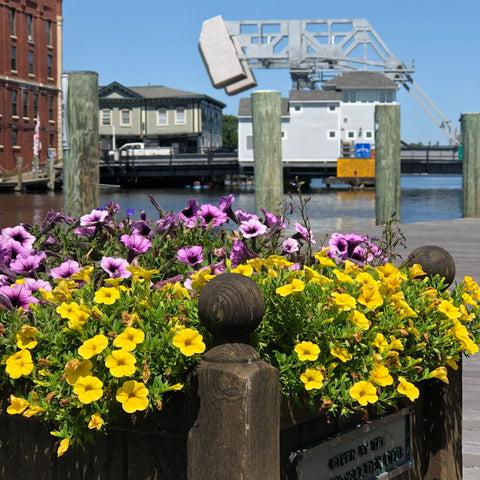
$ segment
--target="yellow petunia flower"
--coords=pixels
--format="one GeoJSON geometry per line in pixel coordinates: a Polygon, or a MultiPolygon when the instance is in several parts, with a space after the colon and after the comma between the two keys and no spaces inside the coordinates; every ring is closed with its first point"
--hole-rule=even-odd
{"type": "Polygon", "coordinates": [[[336,263],[331,259],[327,256],[327,251],[331,248],[327,248],[313,254],[313,256],[319,263],[320,268],[328,267],[329,266],[336,267],[336,263]]]}
{"type": "Polygon", "coordinates": [[[381,352],[387,349],[388,347],[388,343],[385,338],[383,334],[379,333],[377,333],[373,342],[372,341],[372,345],[378,349],[381,352]]]}
{"type": "Polygon", "coordinates": [[[120,297],[120,289],[113,287],[101,287],[95,294],[94,298],[94,302],[103,304],[110,305],[114,304],[120,297]]]}
{"type": "Polygon", "coordinates": [[[29,375],[32,371],[34,366],[32,358],[29,350],[23,349],[9,356],[6,361],[6,371],[11,379],[17,379],[23,376],[29,375]]]}
{"type": "Polygon", "coordinates": [[[369,310],[373,310],[378,307],[383,305],[383,298],[380,294],[378,287],[374,284],[366,284],[361,288],[361,292],[357,300],[361,304],[366,306],[369,310]]]}
{"type": "Polygon", "coordinates": [[[131,327],[127,327],[124,332],[123,332],[116,337],[113,342],[114,346],[129,351],[131,351],[135,349],[137,345],[143,342],[145,338],[145,334],[142,330],[131,327]]]}
{"type": "Polygon", "coordinates": [[[343,293],[333,292],[332,295],[334,304],[339,311],[346,311],[354,309],[356,306],[356,299],[351,296],[347,294],[343,293]]]}
{"type": "Polygon", "coordinates": [[[380,364],[376,364],[370,372],[371,377],[370,378],[371,381],[382,387],[393,384],[393,378],[390,374],[388,368],[385,366],[380,364]]]}
{"type": "Polygon", "coordinates": [[[397,350],[402,351],[404,350],[404,346],[400,339],[397,339],[394,335],[390,335],[390,343],[388,347],[388,350],[397,350]]]}
{"type": "Polygon", "coordinates": [[[78,397],[79,401],[84,404],[88,404],[95,401],[100,399],[103,394],[103,382],[98,378],[94,376],[89,375],[84,377],[80,377],[77,381],[74,386],[74,392],[78,397]]]}
{"type": "Polygon", "coordinates": [[[200,291],[206,283],[210,280],[216,276],[211,274],[211,268],[207,266],[207,268],[194,272],[190,277],[192,281],[191,285],[193,290],[200,291]]]}
{"type": "Polygon", "coordinates": [[[172,385],[167,388],[167,391],[178,391],[182,389],[184,385],[180,383],[175,383],[177,384],[172,385]]]}
{"type": "MultiPolygon", "coordinates": [[[[347,259],[344,262],[344,270],[346,274],[356,273],[360,271],[360,267],[351,261],[347,259]]],[[[369,275],[367,272],[366,275],[369,275]]]]}
{"type": "Polygon", "coordinates": [[[38,331],[38,329],[32,326],[26,324],[22,326],[20,331],[16,335],[17,342],[17,346],[21,349],[34,349],[38,342],[36,334],[38,331]]]}
{"type": "Polygon", "coordinates": [[[294,278],[287,284],[277,288],[276,293],[284,297],[290,295],[290,294],[300,292],[304,290],[305,286],[304,282],[302,280],[294,278]]]}
{"type": "Polygon", "coordinates": [[[378,399],[377,393],[376,389],[372,383],[368,381],[361,381],[356,383],[349,389],[349,393],[352,398],[358,401],[360,405],[365,406],[369,403],[374,404],[378,399]]]}
{"type": "Polygon", "coordinates": [[[204,344],[202,335],[198,331],[188,328],[184,328],[175,335],[173,339],[173,345],[180,349],[181,353],[187,356],[191,356],[195,354],[199,354],[205,352],[206,345],[204,344]]]}
{"type": "Polygon", "coordinates": [[[411,401],[413,401],[419,397],[419,391],[417,387],[413,384],[409,382],[404,378],[399,376],[398,381],[399,379],[399,384],[397,387],[397,391],[403,395],[407,396],[411,401]]]}
{"type": "Polygon", "coordinates": [[[253,273],[253,267],[249,265],[239,265],[234,269],[230,271],[233,273],[238,273],[248,277],[252,275],[253,273]]]}
{"type": "Polygon", "coordinates": [[[357,310],[353,310],[349,313],[348,318],[349,320],[352,324],[353,325],[357,327],[361,330],[368,330],[370,326],[370,324],[368,320],[365,315],[357,310]]]}
{"type": "Polygon", "coordinates": [[[111,375],[118,378],[124,376],[129,376],[133,374],[136,370],[135,364],[136,360],[134,356],[126,350],[120,349],[112,352],[106,359],[105,364],[107,368],[109,368],[111,375]]]}
{"type": "Polygon", "coordinates": [[[450,319],[455,320],[453,319],[458,319],[460,315],[460,310],[456,307],[450,302],[446,300],[442,300],[438,306],[437,309],[445,315],[450,319]]]}
{"type": "Polygon", "coordinates": [[[85,341],[82,346],[78,350],[79,354],[85,359],[89,359],[94,356],[102,352],[108,345],[108,341],[107,337],[101,334],[99,334],[94,336],[94,337],[90,339],[85,341]]]}
{"type": "Polygon", "coordinates": [[[409,279],[411,280],[419,276],[426,275],[421,265],[419,264],[414,264],[413,266],[409,268],[409,279]]]}
{"type": "Polygon", "coordinates": [[[123,410],[128,413],[132,413],[136,411],[141,411],[146,409],[149,403],[148,396],[149,391],[143,383],[134,380],[130,380],[125,382],[117,391],[116,398],[122,405],[123,410]]]}
{"type": "Polygon", "coordinates": [[[334,269],[333,272],[339,281],[343,283],[348,283],[352,284],[355,282],[353,278],[349,275],[345,274],[344,272],[337,269],[334,269]]]}
{"type": "Polygon", "coordinates": [[[147,270],[141,267],[137,266],[133,266],[129,265],[125,269],[132,273],[132,280],[135,282],[142,283],[146,282],[147,283],[151,282],[151,278],[154,274],[159,273],[159,270],[151,269],[153,270],[147,270]]]}
{"type": "Polygon", "coordinates": [[[60,441],[60,444],[57,450],[57,457],[59,457],[63,455],[68,449],[69,447],[70,440],[69,438],[65,438],[60,441]]]}
{"type": "Polygon", "coordinates": [[[352,359],[352,354],[350,354],[346,348],[342,347],[332,347],[330,351],[331,355],[339,359],[344,363],[352,359]]]}
{"type": "Polygon", "coordinates": [[[302,361],[313,361],[317,360],[320,352],[320,348],[315,344],[309,341],[303,341],[295,346],[294,350],[297,354],[301,362],[302,361]]]}
{"type": "Polygon", "coordinates": [[[301,373],[300,379],[304,384],[306,390],[319,389],[323,386],[323,377],[322,373],[318,370],[314,369],[307,369],[302,375],[301,373]]]}
{"type": "Polygon", "coordinates": [[[264,264],[264,260],[260,258],[256,257],[258,258],[249,259],[246,263],[254,268],[254,270],[258,273],[260,273],[263,265],[264,264]]]}
{"type": "Polygon", "coordinates": [[[78,271],[78,272],[74,274],[69,277],[73,280],[77,280],[83,282],[87,284],[90,284],[90,276],[94,269],[92,266],[86,266],[78,271]]]}
{"type": "Polygon", "coordinates": [[[22,398],[18,397],[17,397],[12,394],[9,399],[10,400],[10,404],[7,408],[7,413],[11,415],[20,414],[22,414],[30,405],[30,403],[26,400],[22,398]]]}
{"type": "Polygon", "coordinates": [[[66,376],[66,380],[69,385],[74,385],[79,378],[86,376],[91,375],[91,371],[93,366],[92,362],[89,360],[85,360],[81,361],[77,359],[73,359],[68,361],[64,369],[66,376]]]}
{"type": "Polygon", "coordinates": [[[31,405],[23,412],[23,416],[27,417],[28,418],[32,417],[45,410],[44,409],[44,408],[38,405],[31,405]]]}
{"type": "Polygon", "coordinates": [[[91,429],[95,429],[99,430],[103,427],[104,422],[99,412],[91,415],[91,418],[88,424],[88,428],[91,429]]]}
{"type": "Polygon", "coordinates": [[[389,278],[399,278],[403,280],[406,280],[407,278],[396,266],[390,263],[380,266],[376,267],[376,269],[375,269],[380,275],[382,279],[389,278]]]}
{"type": "Polygon", "coordinates": [[[447,369],[444,367],[439,367],[434,370],[430,372],[430,377],[436,378],[447,384],[449,384],[447,369]]]}

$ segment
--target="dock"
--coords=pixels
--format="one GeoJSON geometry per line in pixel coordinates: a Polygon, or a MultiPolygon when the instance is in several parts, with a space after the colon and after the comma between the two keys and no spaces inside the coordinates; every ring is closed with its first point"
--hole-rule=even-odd
{"type": "MultiPolygon", "coordinates": [[[[422,222],[398,225],[406,238],[407,249],[398,250],[404,260],[408,254],[420,246],[432,245],[442,247],[450,253],[455,261],[456,269],[455,282],[460,283],[466,275],[470,276],[480,285],[480,250],[478,246],[478,238],[480,238],[480,218],[464,218],[454,220],[422,222]]],[[[463,361],[463,480],[478,480],[480,476],[480,353],[477,354],[463,361]]],[[[380,236],[382,232],[381,227],[371,227],[367,230],[354,232],[363,235],[380,236]]],[[[327,232],[319,233],[313,232],[317,238],[323,238],[327,232]]],[[[347,231],[338,233],[352,233],[347,231]]]]}
{"type": "Polygon", "coordinates": [[[27,172],[22,172],[21,181],[19,184],[18,175],[16,175],[5,177],[0,176],[0,192],[5,191],[39,190],[49,190],[49,176],[44,171],[40,171],[36,174],[33,172],[29,171],[27,172]]]}

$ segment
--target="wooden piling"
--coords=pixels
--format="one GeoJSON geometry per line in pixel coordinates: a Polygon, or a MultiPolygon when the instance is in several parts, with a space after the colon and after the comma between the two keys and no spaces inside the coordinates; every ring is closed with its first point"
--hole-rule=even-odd
{"type": "Polygon", "coordinates": [[[461,114],[461,125],[463,144],[463,198],[462,217],[480,217],[480,113],[461,114]]]}
{"type": "Polygon", "coordinates": [[[280,213],[280,207],[283,201],[283,172],[281,138],[281,94],[277,91],[256,91],[251,94],[253,141],[255,185],[255,208],[257,215],[261,215],[261,207],[272,213],[280,213]]]}
{"type": "Polygon", "coordinates": [[[21,191],[23,187],[22,182],[23,159],[20,155],[17,159],[17,184],[15,188],[15,191],[21,191]]]}
{"type": "Polygon", "coordinates": [[[66,114],[66,120],[68,124],[69,149],[64,151],[64,181],[63,185],[64,197],[64,210],[66,215],[77,218],[99,207],[99,151],[98,128],[98,74],[94,72],[83,72],[68,72],[68,88],[66,114]]]}
{"type": "Polygon", "coordinates": [[[234,273],[224,273],[209,281],[200,292],[198,310],[200,319],[215,337],[217,346],[205,353],[195,375],[200,406],[194,425],[190,430],[187,444],[188,456],[188,480],[278,480],[280,476],[280,396],[278,370],[261,360],[257,352],[249,343],[249,335],[258,325],[263,317],[264,305],[262,294],[255,282],[247,277],[234,273]]]}
{"type": "Polygon", "coordinates": [[[375,158],[375,195],[376,225],[380,225],[387,220],[395,213],[397,221],[401,219],[400,205],[401,191],[401,151],[400,128],[400,105],[377,105],[375,108],[375,120],[377,127],[375,134],[375,145],[376,153],[375,158]]]}

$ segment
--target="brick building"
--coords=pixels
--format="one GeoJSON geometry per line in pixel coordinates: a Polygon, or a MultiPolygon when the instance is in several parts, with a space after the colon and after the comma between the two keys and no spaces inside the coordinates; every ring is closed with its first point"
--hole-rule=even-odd
{"type": "Polygon", "coordinates": [[[24,170],[31,169],[34,155],[34,135],[37,116],[40,123],[38,156],[40,165],[45,163],[49,155],[57,155],[61,150],[61,111],[60,106],[61,94],[62,50],[62,0],[0,0],[0,174],[15,171],[18,157],[22,157],[24,170]]]}

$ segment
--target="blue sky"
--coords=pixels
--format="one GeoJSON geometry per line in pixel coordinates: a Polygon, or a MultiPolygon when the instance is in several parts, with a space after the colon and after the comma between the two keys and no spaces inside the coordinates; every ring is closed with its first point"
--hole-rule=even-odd
{"type": "MultiPolygon", "coordinates": [[[[224,113],[237,114],[239,98],[250,96],[251,90],[232,96],[226,95],[223,89],[215,89],[211,83],[198,50],[198,40],[203,21],[220,14],[225,20],[270,20],[366,18],[394,56],[406,62],[415,60],[414,80],[442,113],[458,127],[461,113],[480,112],[479,80],[480,76],[478,21],[480,17],[480,3],[472,0],[453,2],[444,0],[358,1],[323,2],[318,0],[287,1],[279,0],[245,0],[238,2],[223,0],[182,1],[158,0],[63,0],[64,38],[63,66],[65,71],[88,70],[98,72],[100,86],[116,80],[125,86],[162,85],[208,95],[227,104],[224,113]]],[[[429,116],[405,90],[400,89],[397,100],[401,103],[402,137],[403,141],[448,144],[445,135],[429,116]]],[[[264,70],[255,69],[255,73],[259,89],[278,90],[287,97],[291,86],[288,69],[264,70]]]]}

